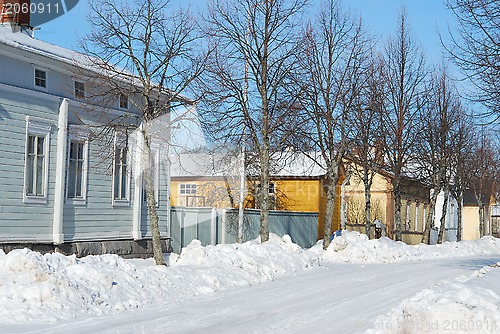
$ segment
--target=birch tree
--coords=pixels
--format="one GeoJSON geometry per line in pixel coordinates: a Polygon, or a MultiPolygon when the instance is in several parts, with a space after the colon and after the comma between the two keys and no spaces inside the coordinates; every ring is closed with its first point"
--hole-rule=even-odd
{"type": "MultiPolygon", "coordinates": [[[[160,117],[167,115],[176,104],[190,102],[181,95],[202,70],[202,62],[194,56],[195,43],[198,39],[195,23],[187,12],[180,9],[174,9],[168,1],[151,0],[143,1],[102,0],[89,2],[90,11],[89,20],[91,31],[82,41],[82,48],[90,68],[94,89],[89,90],[89,99],[98,100],[107,107],[117,100],[124,104],[130,104],[140,112],[138,114],[126,113],[122,116],[106,120],[99,132],[105,134],[122,127],[138,129],[143,143],[141,150],[145,191],[152,236],[154,259],[156,264],[164,264],[154,183],[151,162],[152,143],[155,138],[154,131],[166,132],[167,128],[153,130],[153,122],[160,117]]],[[[104,112],[102,119],[107,117],[104,112]]],[[[120,156],[125,155],[125,150],[120,156]]]]}
{"type": "Polygon", "coordinates": [[[486,107],[486,116],[492,115],[500,117],[500,90],[499,86],[500,74],[500,7],[497,0],[449,0],[447,4],[454,14],[458,22],[458,27],[456,32],[451,33],[451,42],[445,46],[454,61],[463,71],[469,83],[473,88],[469,95],[472,99],[481,103],[486,107]]]}
{"type": "Polygon", "coordinates": [[[451,192],[457,201],[457,241],[462,241],[462,236],[463,218],[462,214],[464,193],[468,188],[471,176],[470,167],[474,165],[472,156],[473,148],[473,139],[476,127],[470,116],[466,114],[463,109],[459,116],[456,126],[457,130],[455,134],[452,138],[453,155],[452,156],[452,166],[453,174],[451,192]]]}
{"type": "Polygon", "coordinates": [[[443,215],[440,220],[442,226],[438,239],[443,236],[441,232],[444,228],[444,217],[447,211],[448,197],[451,190],[451,178],[454,173],[452,159],[454,152],[452,145],[452,139],[456,134],[458,121],[462,112],[460,98],[445,68],[434,71],[426,90],[426,102],[419,112],[419,116],[422,130],[416,135],[418,139],[416,144],[417,150],[419,176],[425,182],[429,183],[433,190],[430,195],[429,207],[423,232],[422,243],[429,243],[431,229],[434,225],[435,207],[437,198],[440,192],[444,191],[445,200],[443,215]]]}
{"type": "Polygon", "coordinates": [[[260,237],[262,242],[269,240],[268,214],[270,206],[269,185],[269,176],[273,163],[274,153],[282,150],[287,137],[293,133],[293,116],[296,112],[293,100],[288,96],[286,77],[294,66],[293,57],[296,53],[301,14],[307,0],[215,0],[209,4],[208,13],[205,17],[206,25],[205,32],[208,37],[208,43],[213,50],[199,88],[205,95],[199,106],[202,111],[204,125],[214,141],[224,141],[247,149],[255,153],[255,160],[248,156],[246,161],[257,167],[260,186],[257,195],[257,201],[261,210],[260,217],[260,237]]]}
{"type": "Polygon", "coordinates": [[[365,72],[366,80],[360,95],[355,100],[354,107],[349,116],[348,125],[351,129],[349,140],[352,146],[349,159],[352,159],[354,163],[351,168],[350,172],[359,176],[363,183],[364,187],[365,204],[364,208],[365,216],[365,233],[370,238],[371,222],[371,188],[375,174],[383,165],[384,148],[382,144],[383,132],[381,125],[382,108],[384,93],[384,82],[381,76],[383,63],[377,57],[373,57],[365,72]]]}
{"type": "Polygon", "coordinates": [[[357,21],[340,8],[338,1],[329,0],[324,2],[317,20],[310,24],[305,34],[304,47],[300,55],[300,72],[296,81],[301,89],[300,100],[306,115],[306,119],[301,132],[305,139],[320,156],[316,161],[326,169],[326,204],[325,225],[323,233],[323,245],[325,249],[329,246],[332,233],[332,222],[335,207],[336,187],[339,177],[340,167],[348,146],[348,129],[347,124],[348,114],[354,107],[363,85],[364,78],[363,73],[367,52],[367,40],[363,32],[361,21],[357,21]]]}
{"type": "Polygon", "coordinates": [[[494,182],[497,176],[498,160],[496,152],[499,150],[495,145],[493,140],[494,136],[487,130],[485,126],[482,126],[477,136],[472,154],[471,169],[470,168],[471,176],[469,186],[473,193],[476,199],[478,207],[479,223],[479,229],[480,237],[486,236],[485,219],[485,208],[489,203],[490,197],[494,192],[494,182]]]}
{"type": "Polygon", "coordinates": [[[400,17],[399,24],[396,35],[388,41],[384,53],[385,64],[384,69],[384,82],[387,86],[382,122],[385,133],[384,139],[387,164],[393,174],[392,187],[395,204],[394,223],[395,239],[400,242],[402,238],[401,229],[401,209],[402,205],[401,190],[401,180],[408,164],[413,156],[412,152],[415,142],[416,134],[419,124],[417,115],[422,105],[422,85],[426,76],[426,72],[423,55],[419,52],[419,48],[409,32],[406,13],[403,8],[400,17]]]}

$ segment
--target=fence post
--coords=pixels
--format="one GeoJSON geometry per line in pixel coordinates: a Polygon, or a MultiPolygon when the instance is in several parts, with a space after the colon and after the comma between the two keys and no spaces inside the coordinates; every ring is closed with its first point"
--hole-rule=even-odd
{"type": "Polygon", "coordinates": [[[212,208],[211,217],[211,243],[212,245],[216,245],[216,235],[217,217],[217,210],[216,208],[212,208]]]}
{"type": "Polygon", "coordinates": [[[184,243],[184,227],[185,213],[184,208],[181,208],[179,216],[180,216],[179,223],[179,233],[180,247],[180,251],[185,246],[184,243]]]}
{"type": "Polygon", "coordinates": [[[223,209],[222,212],[222,220],[220,229],[221,233],[221,244],[225,244],[226,242],[226,231],[227,209],[223,209]]]}

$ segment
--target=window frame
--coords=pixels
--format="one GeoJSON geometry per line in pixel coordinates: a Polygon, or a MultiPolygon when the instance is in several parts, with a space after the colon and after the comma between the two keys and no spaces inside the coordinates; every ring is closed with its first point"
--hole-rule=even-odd
{"type": "Polygon", "coordinates": [[[86,96],[86,91],[85,82],[77,80],[72,81],[74,82],[73,88],[74,88],[73,94],[75,98],[82,99],[84,99],[86,96]],[[80,84],[82,85],[82,89],[78,88],[77,90],[77,85],[80,84]],[[82,93],[80,96],[79,94],[78,96],[77,91],[81,91],[82,93]]]}
{"type": "Polygon", "coordinates": [[[198,185],[195,183],[190,182],[188,183],[180,183],[179,186],[179,195],[182,196],[197,196],[198,189],[198,185]],[[190,191],[191,192],[186,192],[187,190],[187,188],[192,188],[194,185],[194,193],[190,191]],[[183,191],[182,187],[183,189],[184,187],[184,193],[183,191]]]}
{"type": "Polygon", "coordinates": [[[274,182],[269,182],[268,187],[268,195],[271,196],[276,196],[276,183],[274,182]]]}
{"type": "Polygon", "coordinates": [[[42,67],[37,66],[33,66],[33,85],[35,89],[43,91],[48,91],[48,84],[49,80],[48,79],[49,75],[48,74],[48,70],[42,67]],[[37,85],[37,71],[43,72],[45,74],[45,78],[40,78],[40,80],[43,80],[45,84],[45,86],[37,85]]]}
{"type": "Polygon", "coordinates": [[[405,225],[405,229],[406,231],[410,231],[411,229],[411,200],[410,198],[406,198],[406,212],[405,225]]]}
{"type": "Polygon", "coordinates": [[[128,140],[126,132],[118,131],[115,134],[114,146],[113,149],[113,164],[112,187],[112,202],[113,206],[130,206],[131,190],[131,152],[130,148],[127,144],[128,140]],[[126,184],[121,184],[121,189],[125,189],[125,194],[124,198],[121,197],[117,198],[115,191],[117,179],[117,164],[116,160],[117,154],[117,150],[125,150],[126,154],[124,167],[122,162],[120,165],[120,172],[119,179],[122,183],[124,179],[126,184]],[[125,168],[125,175],[123,175],[123,168],[125,168]]]}
{"type": "Polygon", "coordinates": [[[419,213],[420,205],[420,204],[418,200],[416,200],[415,203],[415,231],[419,232],[418,231],[419,225],[420,211],[419,213]]]}
{"type": "MultiPolygon", "coordinates": [[[[273,181],[268,183],[268,195],[271,196],[276,196],[276,183],[273,181]]],[[[260,182],[257,186],[257,193],[260,193],[261,190],[261,188],[262,190],[260,182]]]]}
{"type": "Polygon", "coordinates": [[[78,127],[70,127],[69,131],[68,142],[66,173],[65,197],[66,203],[76,205],[87,205],[88,174],[89,154],[89,146],[88,133],[85,129],[81,129],[78,127]],[[81,197],[69,197],[69,182],[71,154],[71,147],[72,143],[76,143],[83,144],[82,150],[83,152],[82,158],[81,183],[81,197]]]}
{"type": "Polygon", "coordinates": [[[121,93],[120,94],[118,99],[119,109],[122,110],[129,110],[130,106],[129,100],[129,96],[127,94],[121,93]],[[126,102],[126,106],[124,105],[126,102]],[[123,101],[123,105],[122,103],[123,101]]]}
{"type": "MultiPolygon", "coordinates": [[[[46,204],[48,200],[48,179],[49,171],[50,149],[50,137],[52,126],[51,121],[36,118],[29,116],[26,119],[25,146],[24,176],[23,193],[23,203],[46,204]],[[41,194],[40,195],[28,193],[30,187],[30,183],[28,171],[30,167],[29,160],[29,142],[31,136],[44,137],[43,150],[43,156],[44,160],[42,163],[42,172],[40,173],[42,178],[41,194]]],[[[33,169],[29,175],[39,175],[33,169]]],[[[39,159],[37,155],[35,159],[39,159]]]]}

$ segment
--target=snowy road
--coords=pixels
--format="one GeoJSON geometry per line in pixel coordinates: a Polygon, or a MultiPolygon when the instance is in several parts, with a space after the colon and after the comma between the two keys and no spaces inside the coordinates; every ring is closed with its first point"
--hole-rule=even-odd
{"type": "Polygon", "coordinates": [[[469,276],[475,271],[485,266],[497,263],[500,259],[492,256],[474,257],[416,261],[391,264],[359,264],[331,263],[291,276],[286,276],[267,283],[222,291],[179,302],[174,302],[152,309],[143,308],[139,310],[110,316],[96,317],[63,322],[55,324],[9,326],[9,330],[19,333],[25,332],[82,333],[347,333],[360,333],[372,327],[377,316],[388,312],[399,305],[402,300],[410,297],[421,291],[455,279],[461,276],[469,276]]]}

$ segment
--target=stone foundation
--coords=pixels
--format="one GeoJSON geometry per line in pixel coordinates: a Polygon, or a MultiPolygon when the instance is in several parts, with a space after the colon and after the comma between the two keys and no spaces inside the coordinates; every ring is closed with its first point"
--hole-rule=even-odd
{"type": "MultiPolygon", "coordinates": [[[[13,250],[27,248],[42,253],[49,253],[58,252],[68,256],[74,254],[78,257],[84,257],[89,255],[115,254],[125,258],[148,258],[153,257],[153,253],[152,240],[109,240],[107,241],[97,241],[75,242],[70,242],[58,245],[51,244],[31,243],[6,243],[0,244],[0,249],[7,253],[13,250]]],[[[169,240],[162,240],[162,246],[163,252],[167,252],[169,244],[169,240]]]]}

